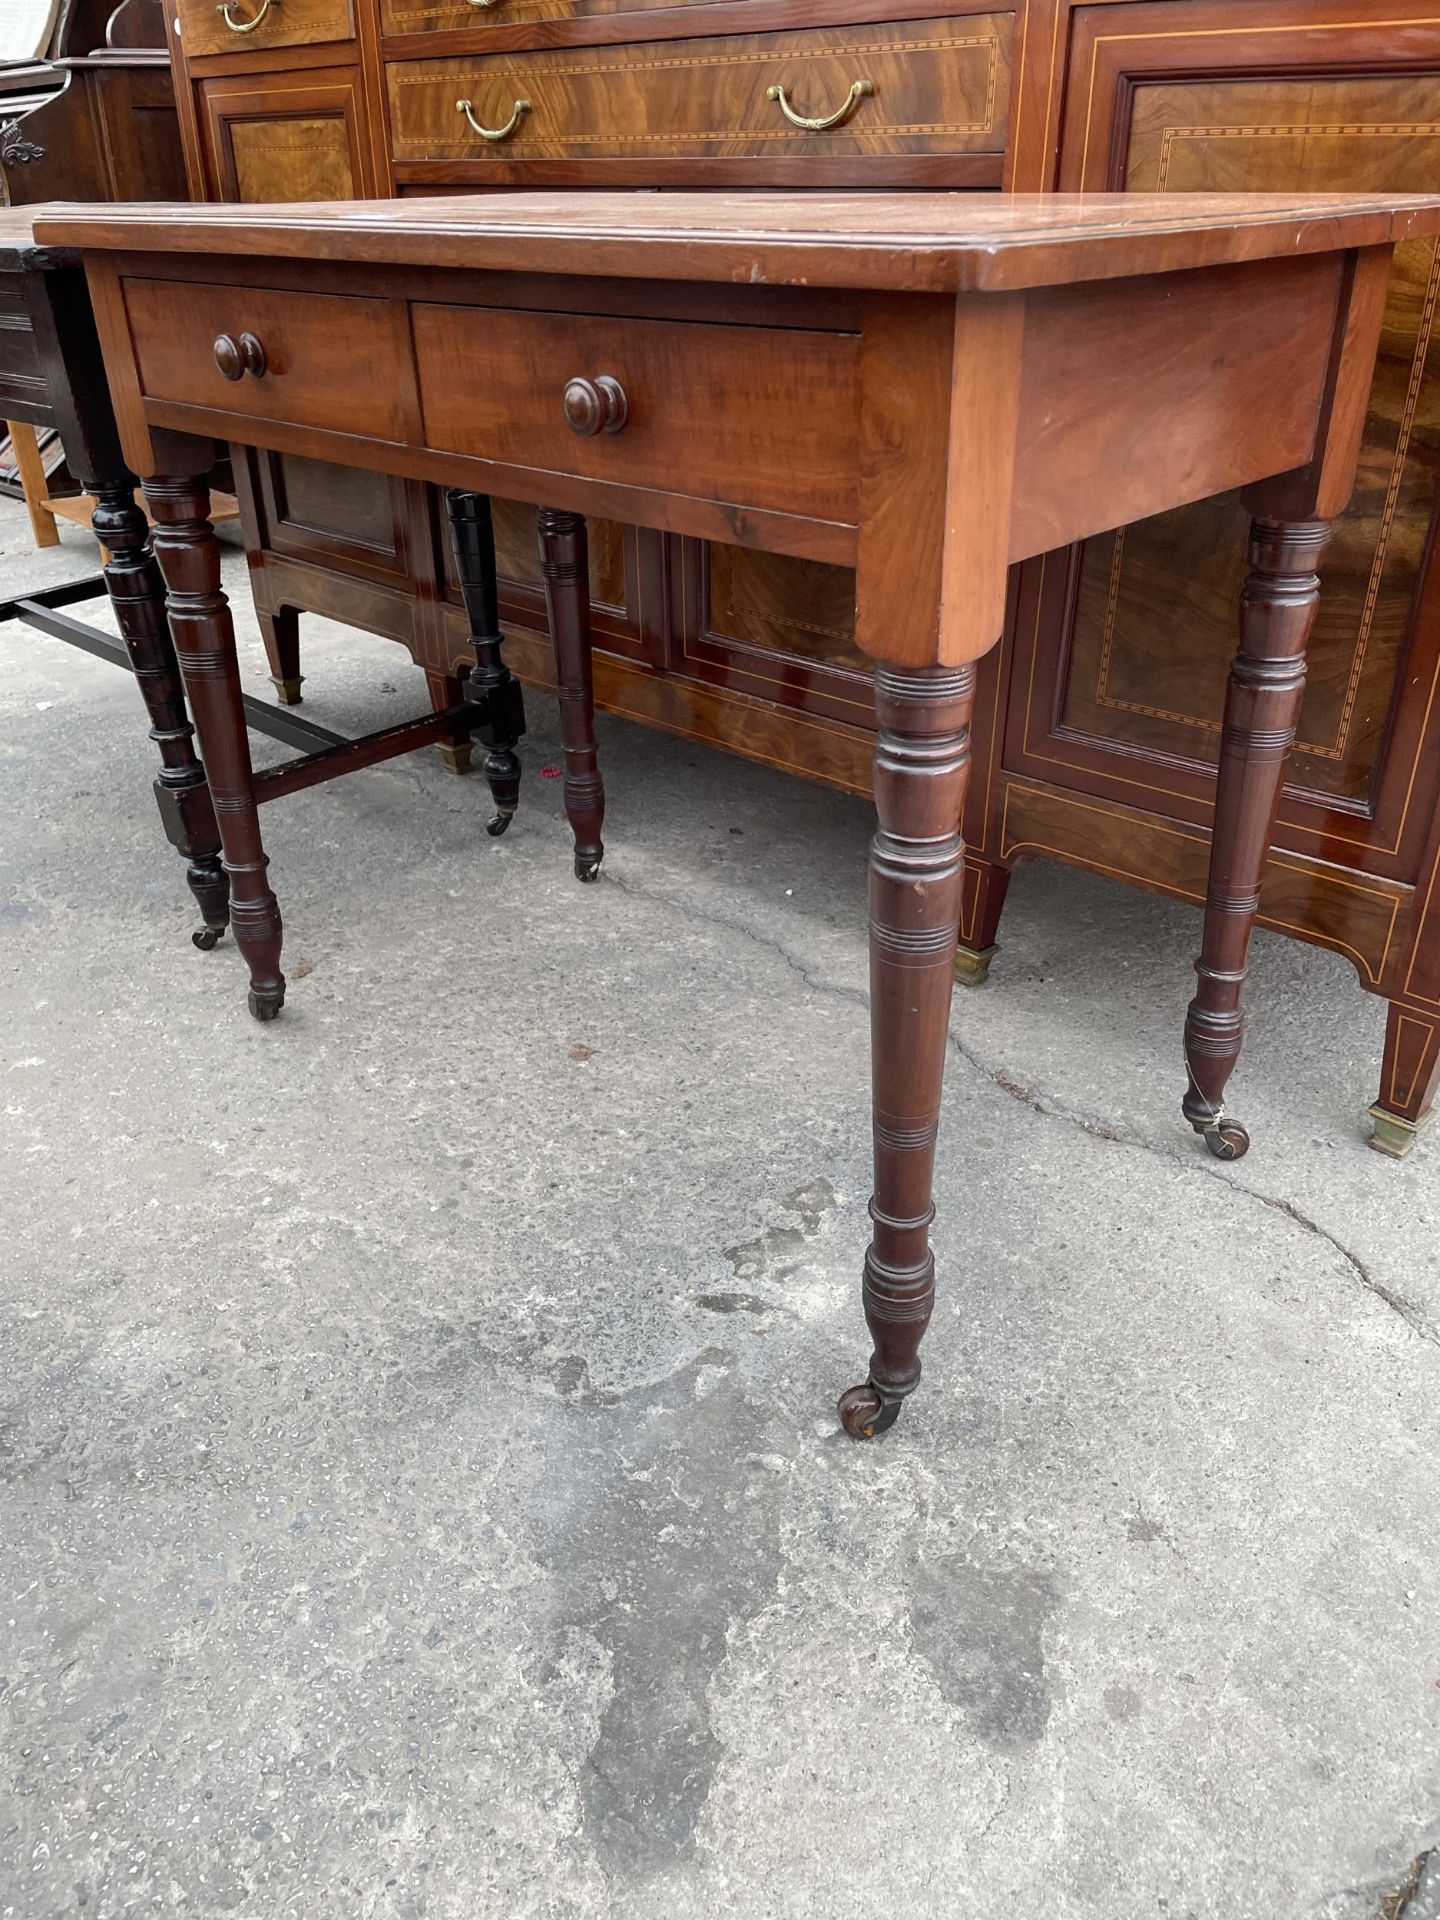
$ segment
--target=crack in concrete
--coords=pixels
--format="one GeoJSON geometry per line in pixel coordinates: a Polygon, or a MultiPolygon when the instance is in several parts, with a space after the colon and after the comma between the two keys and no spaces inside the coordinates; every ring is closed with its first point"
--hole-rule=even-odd
{"type": "MultiPolygon", "coordinates": [[[[1347,1265],[1359,1286],[1395,1314],[1421,1339],[1440,1348],[1440,1334],[1419,1307],[1380,1281],[1364,1260],[1329,1229],[1288,1200],[1249,1187],[1211,1167],[1197,1163],[1142,1136],[1121,1131],[1094,1116],[1067,1109],[1028,1087],[1001,1068],[989,1066],[950,1028],[948,1038],[949,1049],[975,1073],[1041,1117],[1060,1121],[1095,1139],[1136,1149],[1156,1157],[1187,1176],[1221,1180],[1230,1190],[1280,1214],[1311,1235],[1326,1242],[1347,1265]]],[[[673,911],[684,918],[736,934],[780,959],[811,991],[869,1010],[870,994],[820,978],[781,942],[765,935],[740,920],[707,911],[666,894],[653,892],[606,869],[603,876],[624,894],[673,911]]]]}

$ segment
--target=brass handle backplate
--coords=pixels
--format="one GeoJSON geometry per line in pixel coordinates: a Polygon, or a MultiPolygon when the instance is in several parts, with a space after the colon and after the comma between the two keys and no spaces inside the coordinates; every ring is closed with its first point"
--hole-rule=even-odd
{"type": "Polygon", "coordinates": [[[270,12],[280,4],[280,0],[263,0],[258,12],[249,21],[236,18],[233,9],[232,0],[224,0],[216,9],[220,14],[227,28],[236,34],[248,34],[254,32],[262,23],[270,12]]]}
{"type": "Polygon", "coordinates": [[[563,409],[567,423],[578,437],[592,437],[601,432],[615,435],[625,426],[628,416],[628,399],[620,382],[614,376],[601,374],[593,380],[577,376],[567,383],[563,396],[563,409]]]}
{"type": "Polygon", "coordinates": [[[853,115],[862,99],[873,96],[877,89],[869,79],[861,79],[852,83],[845,101],[836,111],[827,116],[812,118],[800,115],[792,108],[783,85],[773,85],[767,91],[767,99],[778,103],[785,118],[798,129],[815,132],[828,131],[844,125],[853,115]]]}
{"type": "Polygon", "coordinates": [[[484,140],[491,142],[501,142],[511,137],[517,129],[522,116],[532,111],[531,101],[525,98],[516,99],[510,117],[502,127],[495,129],[485,127],[474,116],[471,100],[463,98],[456,101],[456,109],[463,114],[473,131],[484,140]]]}
{"type": "Polygon", "coordinates": [[[226,381],[239,381],[247,372],[257,379],[264,377],[268,369],[267,357],[263,344],[254,333],[246,331],[235,337],[223,332],[213,342],[213,354],[217,369],[226,381]]]}

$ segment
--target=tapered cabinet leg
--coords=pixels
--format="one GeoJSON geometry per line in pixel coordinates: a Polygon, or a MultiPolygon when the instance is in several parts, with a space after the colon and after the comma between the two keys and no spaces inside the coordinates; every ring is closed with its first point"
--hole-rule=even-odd
{"type": "Polygon", "coordinates": [[[488,719],[475,733],[487,750],[482,767],[496,809],[486,830],[493,838],[505,833],[518,807],[522,768],[516,748],[526,731],[522,692],[503,658],[503,638],[499,618],[498,578],[490,501],[487,495],[453,488],[446,495],[458,576],[467,615],[475,661],[469,680],[469,698],[487,701],[488,719]]]}
{"type": "Polygon", "coordinates": [[[602,837],[604,794],[595,739],[587,536],[583,515],[542,508],[539,515],[539,544],[546,603],[556,661],[564,764],[564,797],[567,816],[573,831],[575,873],[582,882],[596,879],[604,852],[602,837]]]}
{"type": "Polygon", "coordinates": [[[266,653],[272,681],[281,704],[294,705],[302,703],[301,687],[304,677],[300,670],[299,615],[297,610],[283,606],[267,612],[256,609],[256,616],[266,653]]]}
{"type": "Polygon", "coordinates": [[[967,853],[963,882],[961,918],[955,965],[957,983],[968,986],[980,986],[986,981],[997,946],[998,930],[1012,871],[997,862],[977,856],[973,851],[967,853]]]}
{"type": "MultiPolygon", "coordinates": [[[[458,676],[426,669],[427,688],[433,712],[440,713],[459,704],[466,696],[465,685],[458,676]]],[[[446,771],[458,776],[468,773],[472,762],[473,750],[472,738],[468,729],[458,728],[439,743],[439,751],[446,771]]]]}
{"type": "Polygon", "coordinates": [[[257,1020],[273,1020],[283,1005],[286,985],[280,966],[282,931],[279,907],[266,877],[267,862],[260,831],[232,621],[227,600],[220,588],[220,550],[208,517],[209,493],[203,478],[189,476],[148,479],[144,493],[155,523],[153,544],[167,591],[166,608],[209,782],[231,888],[231,919],[236,942],[250,969],[249,1008],[257,1020]]]}
{"type": "Polygon", "coordinates": [[[1188,1082],[1181,1108],[1217,1158],[1238,1159],[1250,1146],[1246,1127],[1226,1112],[1225,1091],[1242,1046],[1243,989],[1261,881],[1303,698],[1306,648],[1318,605],[1319,569],[1331,531],[1327,520],[1281,521],[1258,519],[1252,523],[1248,574],[1240,602],[1240,648],[1231,667],[1222,735],[1202,948],[1196,967],[1199,987],[1186,1015],[1184,1037],[1188,1082]]]}
{"type": "Polygon", "coordinates": [[[1433,1117],[1433,1106],[1440,1075],[1440,1018],[1394,1001],[1388,1012],[1380,1098],[1369,1110],[1373,1122],[1372,1147],[1396,1160],[1408,1156],[1420,1133],[1433,1117]]]}
{"type": "Polygon", "coordinates": [[[904,669],[882,664],[876,670],[875,798],[879,823],[870,856],[870,963],[874,1156],[873,1235],[864,1263],[863,1305],[874,1344],[867,1381],[841,1395],[839,1416],[851,1436],[868,1438],[890,1426],[920,1379],[919,1348],[934,1306],[934,1264],[928,1236],[933,1214],[932,1188],[961,896],[963,854],[959,827],[968,773],[975,667],[904,669]]]}
{"type": "Polygon", "coordinates": [[[159,751],[161,770],[154,789],[166,837],[187,862],[186,877],[204,923],[191,936],[196,946],[208,951],[222,936],[229,922],[229,885],[221,863],[219,834],[206,776],[196,754],[179,668],[165,613],[164,585],[151,549],[148,523],[134,496],[134,481],[128,475],[115,484],[96,484],[92,526],[106,556],[103,569],[117,624],[151,723],[150,736],[159,751]]]}

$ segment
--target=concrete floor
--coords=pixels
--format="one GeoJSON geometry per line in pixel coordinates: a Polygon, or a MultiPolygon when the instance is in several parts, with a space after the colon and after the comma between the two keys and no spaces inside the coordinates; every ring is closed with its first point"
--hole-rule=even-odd
{"type": "MultiPolygon", "coordinates": [[[[265,823],[286,924],[290,1003],[273,1027],[250,1021],[234,945],[197,954],[180,863],[160,840],[138,697],[119,672],[16,626],[0,628],[0,965],[3,969],[0,1513],[0,1917],[153,1915],[481,1920],[896,1915],[953,1920],[1363,1920],[1440,1914],[1440,1884],[1411,1865],[1440,1834],[1440,1564],[1433,1549],[1440,1482],[1440,1137],[1398,1166],[1364,1146],[1384,1015],[1337,958],[1262,935],[1236,1103],[1257,1144],[1237,1167],[1213,1163],[1179,1122],[1178,1037],[1198,928],[1194,912],[1058,868],[1021,872],[989,987],[958,999],[938,1176],[940,1297],[921,1391],[892,1435],[866,1448],[839,1436],[831,1403],[864,1369],[858,1283],[868,1187],[863,804],[604,718],[609,858],[599,887],[571,880],[552,710],[534,696],[521,815],[503,842],[485,838],[485,788],[422,754],[275,805],[265,823]]],[[[421,678],[394,646],[306,623],[307,710],[354,731],[421,709],[421,678]]],[[[91,570],[86,536],[37,556],[16,507],[0,503],[0,591],[91,570]]],[[[267,691],[254,626],[241,620],[248,683],[267,691]]]]}

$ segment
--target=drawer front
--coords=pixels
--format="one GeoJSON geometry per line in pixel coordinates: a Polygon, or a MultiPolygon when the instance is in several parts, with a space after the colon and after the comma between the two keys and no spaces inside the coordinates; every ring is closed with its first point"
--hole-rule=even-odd
{"type": "Polygon", "coordinates": [[[994,14],[965,18],[392,64],[387,71],[395,159],[643,159],[658,156],[737,158],[798,154],[822,159],[858,155],[952,155],[1002,152],[1006,133],[1011,15],[994,14]],[[788,116],[834,121],[823,130],[805,129],[788,116]]]}
{"type": "Polygon", "coordinates": [[[590,315],[495,310],[416,303],[411,312],[427,446],[543,472],[558,472],[645,488],[665,487],[699,498],[853,524],[856,517],[857,335],[657,321],[590,315]],[[585,381],[599,398],[599,416],[624,424],[582,436],[567,421],[566,392],[572,381],[585,381]],[[619,406],[607,400],[607,379],[624,395],[619,406]]]}
{"type": "Polygon", "coordinates": [[[579,19],[627,13],[641,13],[659,7],[712,5],[714,0],[381,0],[380,13],[383,34],[394,36],[432,31],[453,31],[491,24],[509,26],[558,19],[579,19]]]}
{"type": "Polygon", "coordinates": [[[22,273],[18,271],[0,271],[0,420],[11,418],[39,425],[50,425],[52,418],[49,396],[30,319],[22,273]]]}
{"type": "Polygon", "coordinates": [[[213,0],[177,0],[178,31],[187,58],[223,53],[254,53],[281,46],[320,43],[350,39],[353,34],[350,0],[282,0],[229,0],[228,6],[217,6],[213,0]]]}
{"type": "Polygon", "coordinates": [[[142,391],[150,399],[394,441],[406,439],[403,400],[409,382],[402,376],[409,354],[401,304],[367,298],[173,282],[136,277],[123,281],[124,298],[142,391]],[[264,372],[243,371],[238,379],[226,379],[217,363],[216,342],[223,336],[237,345],[243,333],[255,336],[264,354],[264,372]]]}

